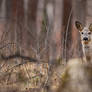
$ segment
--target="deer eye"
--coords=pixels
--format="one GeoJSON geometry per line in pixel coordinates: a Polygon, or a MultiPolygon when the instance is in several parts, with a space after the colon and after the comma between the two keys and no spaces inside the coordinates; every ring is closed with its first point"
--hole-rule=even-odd
{"type": "Polygon", "coordinates": [[[81,34],[84,34],[82,31],[81,34]]]}
{"type": "Polygon", "coordinates": [[[88,34],[91,34],[91,32],[88,32],[88,34]]]}

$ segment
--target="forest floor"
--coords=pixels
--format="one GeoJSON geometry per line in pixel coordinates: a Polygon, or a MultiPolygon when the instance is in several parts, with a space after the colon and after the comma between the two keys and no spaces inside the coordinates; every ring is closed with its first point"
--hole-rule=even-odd
{"type": "MultiPolygon", "coordinates": [[[[20,65],[17,65],[18,62],[15,61],[14,63],[10,63],[13,61],[9,61],[5,62],[7,61],[3,62],[5,61],[1,62],[0,73],[0,92],[38,92],[39,89],[39,92],[45,92],[43,91],[42,90],[46,84],[47,80],[48,80],[49,72],[48,63],[34,63],[28,62],[24,64],[20,65]]],[[[60,70],[61,70],[60,66],[57,70],[58,71],[54,70],[54,71],[51,75],[51,81],[50,85],[51,83],[51,88],[54,90],[56,90],[59,84],[61,72],[60,70]]]]}

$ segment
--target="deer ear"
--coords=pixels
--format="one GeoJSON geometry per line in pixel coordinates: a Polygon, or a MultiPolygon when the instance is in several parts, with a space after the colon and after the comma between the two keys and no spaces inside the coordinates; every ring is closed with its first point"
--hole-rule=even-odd
{"type": "Polygon", "coordinates": [[[75,21],[75,25],[78,30],[81,31],[83,30],[83,26],[82,25],[79,21],[75,21]]]}
{"type": "Polygon", "coordinates": [[[92,33],[92,22],[89,26],[89,29],[92,33]]]}

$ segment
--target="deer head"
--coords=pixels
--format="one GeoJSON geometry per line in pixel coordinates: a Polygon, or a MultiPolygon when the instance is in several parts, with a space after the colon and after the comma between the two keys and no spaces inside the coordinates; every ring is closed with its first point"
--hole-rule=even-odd
{"type": "Polygon", "coordinates": [[[84,44],[88,44],[92,39],[92,24],[89,25],[89,27],[86,27],[82,25],[79,21],[76,21],[75,24],[76,27],[79,31],[80,32],[81,40],[84,44]]]}

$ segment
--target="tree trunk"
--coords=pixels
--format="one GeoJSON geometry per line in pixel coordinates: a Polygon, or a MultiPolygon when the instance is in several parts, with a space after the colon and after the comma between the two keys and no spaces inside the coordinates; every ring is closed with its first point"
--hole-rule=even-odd
{"type": "Polygon", "coordinates": [[[55,60],[55,63],[57,59],[58,61],[61,57],[61,35],[62,21],[62,6],[63,0],[56,0],[54,1],[55,3],[54,2],[55,6],[52,8],[56,7],[55,8],[54,12],[53,10],[54,14],[54,18],[52,19],[54,19],[52,23],[53,23],[52,26],[53,24],[53,29],[49,31],[51,31],[50,47],[50,53],[49,58],[50,62],[54,62],[55,60]]]}

